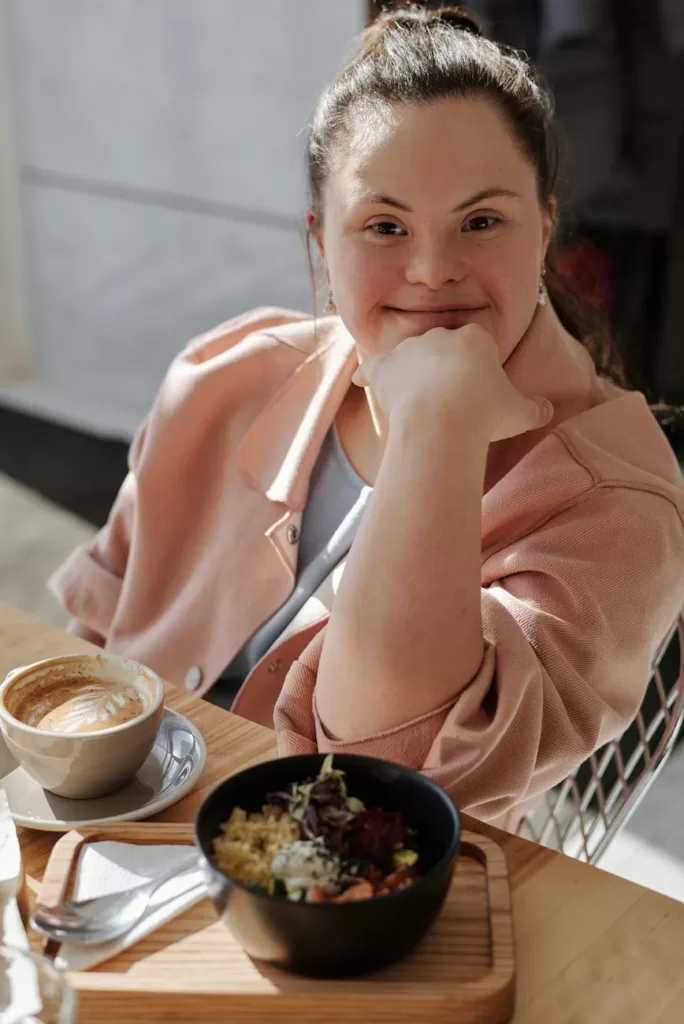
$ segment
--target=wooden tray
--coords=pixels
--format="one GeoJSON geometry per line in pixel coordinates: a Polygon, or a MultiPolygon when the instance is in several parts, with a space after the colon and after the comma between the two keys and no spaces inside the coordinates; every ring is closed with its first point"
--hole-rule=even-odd
{"type": "MultiPolygon", "coordinates": [[[[453,886],[441,916],[415,952],[400,964],[359,979],[339,981],[311,980],[294,976],[251,959],[239,947],[206,898],[135,945],[89,971],[68,972],[79,995],[79,1021],[89,1024],[131,1024],[139,1022],[243,1022],[286,1021],[300,1024],[385,1022],[395,1024],[457,1022],[461,1024],[503,1024],[513,1013],[515,965],[510,893],[504,854],[494,842],[475,833],[464,832],[453,886]]],[[[101,826],[69,832],[53,848],[38,899],[51,905],[69,897],[80,848],[84,842],[107,839],[148,844],[192,844],[191,825],[150,823],[101,826]]],[[[46,944],[46,955],[55,955],[56,943],[46,944]]]]}

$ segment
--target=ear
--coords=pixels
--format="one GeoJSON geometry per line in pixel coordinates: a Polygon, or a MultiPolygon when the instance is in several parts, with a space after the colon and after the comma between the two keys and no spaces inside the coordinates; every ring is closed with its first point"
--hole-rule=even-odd
{"type": "Polygon", "coordinates": [[[542,210],[542,243],[543,257],[545,260],[547,252],[553,233],[554,226],[556,221],[558,204],[555,195],[550,195],[546,205],[542,210]]]}
{"type": "Polygon", "coordinates": [[[306,215],[307,236],[314,241],[320,257],[323,266],[326,279],[329,281],[327,266],[325,256],[325,250],[324,246],[322,224],[319,217],[312,208],[308,208],[306,215]]]}

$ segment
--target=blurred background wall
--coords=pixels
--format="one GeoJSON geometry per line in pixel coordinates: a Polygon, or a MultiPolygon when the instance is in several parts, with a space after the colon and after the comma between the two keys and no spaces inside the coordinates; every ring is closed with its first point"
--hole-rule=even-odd
{"type": "Polygon", "coordinates": [[[0,365],[0,403],[108,436],[128,437],[146,411],[170,359],[191,336],[238,312],[264,302],[309,309],[312,301],[302,242],[304,200],[303,131],[318,92],[338,67],[367,16],[366,0],[76,0],[0,0],[4,61],[5,166],[14,159],[15,183],[6,182],[0,214],[7,262],[15,276],[10,295],[24,288],[26,325],[15,311],[14,336],[1,339],[6,361],[0,365]],[[32,364],[26,378],[26,351],[32,364]]]}

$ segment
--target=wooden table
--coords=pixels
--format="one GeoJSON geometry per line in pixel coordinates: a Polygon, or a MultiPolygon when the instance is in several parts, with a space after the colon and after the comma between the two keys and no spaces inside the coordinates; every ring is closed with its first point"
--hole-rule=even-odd
{"type": "MultiPolygon", "coordinates": [[[[492,836],[505,851],[511,879],[518,965],[516,1024],[680,1024],[684,1018],[684,905],[621,879],[467,818],[466,826],[492,836]]],[[[223,777],[250,764],[275,756],[274,733],[169,686],[166,702],[192,720],[201,730],[209,749],[208,763],[197,789],[158,817],[165,821],[191,821],[204,796],[223,777]]],[[[90,645],[9,606],[0,604],[0,680],[13,667],[51,656],[93,649],[90,645]]],[[[21,829],[20,838],[25,864],[34,891],[57,835],[21,829]]]]}

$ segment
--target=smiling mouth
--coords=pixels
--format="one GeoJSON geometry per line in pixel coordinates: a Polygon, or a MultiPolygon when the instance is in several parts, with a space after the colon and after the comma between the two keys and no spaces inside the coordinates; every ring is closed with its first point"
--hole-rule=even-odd
{"type": "Polygon", "coordinates": [[[459,314],[475,312],[483,310],[485,306],[430,306],[428,307],[402,308],[398,307],[386,307],[392,311],[407,314],[423,314],[428,315],[432,314],[436,315],[443,314],[459,314]]]}
{"type": "Polygon", "coordinates": [[[398,307],[386,307],[389,311],[397,314],[403,321],[403,329],[417,335],[422,334],[433,329],[457,330],[473,322],[475,314],[484,310],[486,306],[430,306],[403,309],[398,307]]]}

